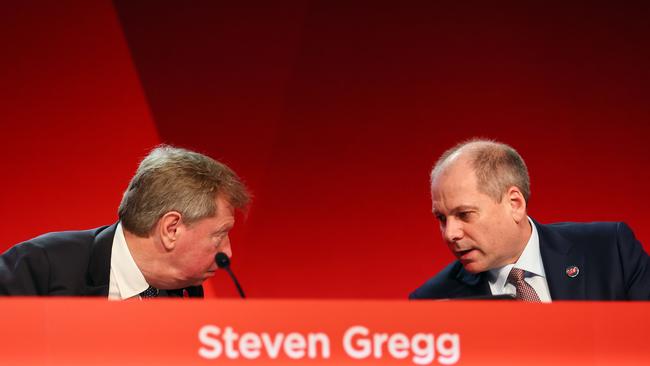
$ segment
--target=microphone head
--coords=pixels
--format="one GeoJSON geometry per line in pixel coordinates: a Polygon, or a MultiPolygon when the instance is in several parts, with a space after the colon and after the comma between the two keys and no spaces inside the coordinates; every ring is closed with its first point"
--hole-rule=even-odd
{"type": "Polygon", "coordinates": [[[230,264],[230,260],[228,256],[224,253],[220,252],[215,255],[215,261],[218,267],[223,269],[227,269],[228,268],[230,264]]]}

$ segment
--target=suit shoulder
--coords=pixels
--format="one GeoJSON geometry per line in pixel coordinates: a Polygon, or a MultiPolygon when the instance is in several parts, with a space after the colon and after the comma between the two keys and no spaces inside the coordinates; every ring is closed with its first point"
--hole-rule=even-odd
{"type": "Polygon", "coordinates": [[[45,234],[13,246],[0,256],[0,295],[44,295],[59,294],[72,295],[79,294],[79,290],[85,281],[86,273],[93,251],[93,246],[99,236],[103,233],[110,234],[107,226],[91,230],[55,232],[45,234]]]}
{"type": "Polygon", "coordinates": [[[51,232],[36,237],[15,245],[6,252],[31,252],[35,251],[49,253],[56,253],[63,251],[69,255],[75,253],[85,253],[99,233],[100,233],[110,226],[104,226],[97,228],[88,230],[51,232]]]}
{"type": "Polygon", "coordinates": [[[624,222],[593,222],[585,223],[564,222],[545,225],[541,225],[540,230],[544,232],[548,231],[561,236],[573,243],[589,243],[608,242],[615,241],[615,239],[620,232],[627,232],[631,233],[631,229],[624,222]]]}
{"type": "Polygon", "coordinates": [[[628,252],[638,252],[638,256],[644,254],[641,244],[635,237],[633,232],[629,226],[622,222],[591,222],[589,223],[560,223],[538,226],[538,230],[540,237],[540,241],[547,245],[559,250],[565,250],[563,248],[580,251],[584,253],[592,260],[597,257],[602,259],[610,260],[628,252]]]}
{"type": "Polygon", "coordinates": [[[560,223],[555,223],[540,225],[544,227],[562,232],[571,233],[583,233],[600,232],[615,231],[619,225],[623,225],[628,226],[622,222],[558,222],[560,223]]]}
{"type": "Polygon", "coordinates": [[[60,245],[65,243],[86,242],[95,238],[102,231],[110,226],[103,226],[98,228],[86,230],[49,232],[38,236],[28,240],[24,243],[31,243],[35,245],[42,246],[60,245]]]}
{"type": "Polygon", "coordinates": [[[454,261],[447,266],[412,292],[409,296],[410,299],[426,299],[447,298],[452,289],[458,285],[458,276],[459,272],[462,268],[462,264],[458,261],[454,261]]]}

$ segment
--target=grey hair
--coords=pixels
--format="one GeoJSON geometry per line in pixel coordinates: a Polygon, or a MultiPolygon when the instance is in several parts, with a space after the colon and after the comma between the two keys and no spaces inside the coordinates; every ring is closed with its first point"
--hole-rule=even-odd
{"type": "Polygon", "coordinates": [[[250,201],[250,195],[244,185],[235,173],[225,165],[205,155],[184,149],[166,145],[160,145],[154,149],[143,159],[124,194],[118,210],[119,219],[126,230],[142,237],[146,237],[151,233],[159,219],[165,214],[171,211],[178,211],[182,216],[183,222],[189,225],[201,219],[213,216],[216,212],[216,196],[221,195],[236,208],[244,209],[250,201]]]}
{"type": "Polygon", "coordinates": [[[461,154],[467,154],[477,178],[478,190],[488,195],[497,202],[501,202],[503,196],[511,186],[518,187],[527,203],[531,194],[528,170],[523,159],[515,149],[508,145],[494,140],[474,138],[459,144],[444,152],[433,167],[431,174],[431,182],[452,162],[461,154]]]}

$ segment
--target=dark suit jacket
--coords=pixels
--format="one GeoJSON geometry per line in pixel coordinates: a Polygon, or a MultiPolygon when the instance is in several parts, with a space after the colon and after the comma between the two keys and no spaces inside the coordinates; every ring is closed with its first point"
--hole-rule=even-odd
{"type": "MultiPolygon", "coordinates": [[[[19,295],[23,296],[36,295],[59,296],[108,296],[112,245],[117,224],[90,230],[48,233],[14,246],[0,256],[0,295],[19,295]]],[[[186,288],[190,297],[203,297],[203,291],[201,286],[186,288]]],[[[178,290],[166,290],[168,296],[182,296],[183,289],[178,290]]]]}
{"type": "MultiPolygon", "coordinates": [[[[541,255],[552,300],[650,300],[650,259],[629,227],[624,223],[563,223],[544,225],[534,222],[538,230],[541,255]],[[579,275],[574,278],[567,276],[566,269],[571,266],[579,267],[579,275]]],[[[409,298],[414,299],[461,298],[491,295],[487,273],[472,274],[464,270],[460,262],[455,261],[410,294],[409,298]]]]}

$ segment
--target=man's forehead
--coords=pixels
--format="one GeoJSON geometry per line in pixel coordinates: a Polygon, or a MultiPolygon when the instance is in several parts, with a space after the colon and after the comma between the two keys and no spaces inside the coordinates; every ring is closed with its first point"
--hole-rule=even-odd
{"type": "Polygon", "coordinates": [[[452,165],[448,166],[442,171],[432,180],[431,191],[433,207],[432,208],[434,212],[452,212],[470,208],[475,208],[481,194],[478,189],[476,176],[472,168],[467,161],[457,161],[452,165]]]}
{"type": "Polygon", "coordinates": [[[431,189],[432,193],[437,191],[449,193],[455,191],[472,191],[476,189],[476,175],[472,167],[467,163],[459,160],[457,163],[446,167],[437,174],[431,181],[431,189]]]}

